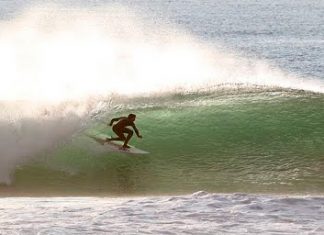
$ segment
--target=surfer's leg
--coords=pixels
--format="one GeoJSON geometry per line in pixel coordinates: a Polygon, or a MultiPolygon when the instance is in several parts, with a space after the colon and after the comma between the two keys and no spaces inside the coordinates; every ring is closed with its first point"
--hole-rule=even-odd
{"type": "Polygon", "coordinates": [[[123,133],[127,133],[128,134],[124,143],[123,147],[126,148],[130,148],[130,146],[128,146],[128,143],[131,138],[133,135],[133,131],[127,128],[126,127],[123,131],[123,133]]]}
{"type": "Polygon", "coordinates": [[[106,141],[115,141],[113,140],[118,141],[125,141],[126,139],[126,138],[122,131],[121,131],[114,129],[113,128],[114,133],[119,137],[113,137],[108,139],[107,137],[106,141]]]}
{"type": "Polygon", "coordinates": [[[124,141],[125,139],[126,138],[117,137],[113,137],[111,138],[106,138],[106,141],[124,141]]]}

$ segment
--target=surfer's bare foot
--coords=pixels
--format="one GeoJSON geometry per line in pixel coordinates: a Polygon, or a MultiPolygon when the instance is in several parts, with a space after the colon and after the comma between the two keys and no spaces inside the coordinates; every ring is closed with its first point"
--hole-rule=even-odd
{"type": "Polygon", "coordinates": [[[127,149],[131,147],[127,145],[123,145],[122,148],[127,149]]]}

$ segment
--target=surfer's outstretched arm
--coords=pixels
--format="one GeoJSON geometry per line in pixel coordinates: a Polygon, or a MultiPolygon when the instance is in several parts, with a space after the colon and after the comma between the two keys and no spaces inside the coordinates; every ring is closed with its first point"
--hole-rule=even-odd
{"type": "Polygon", "coordinates": [[[136,126],[135,125],[134,123],[132,126],[137,136],[137,137],[142,138],[142,136],[140,135],[138,130],[136,126]]]}
{"type": "Polygon", "coordinates": [[[126,117],[117,117],[119,118],[115,118],[111,119],[110,123],[109,124],[111,127],[113,124],[113,123],[122,119],[126,117]]]}

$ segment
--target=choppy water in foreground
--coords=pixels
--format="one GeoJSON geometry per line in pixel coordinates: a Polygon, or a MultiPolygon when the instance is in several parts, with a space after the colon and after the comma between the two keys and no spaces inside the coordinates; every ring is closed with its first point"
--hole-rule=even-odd
{"type": "Polygon", "coordinates": [[[43,198],[0,198],[0,234],[134,234],[324,234],[324,229],[323,219],[324,215],[324,198],[312,196],[297,196],[293,197],[281,196],[272,196],[241,194],[210,194],[203,192],[198,192],[191,195],[179,196],[127,198],[86,198],[75,197],[43,198]]]}
{"type": "Polygon", "coordinates": [[[0,152],[0,196],[11,196],[0,198],[0,234],[262,234],[324,234],[324,127],[324,47],[323,0],[272,1],[162,0],[133,0],[59,1],[18,0],[0,2],[0,152]],[[132,144],[149,151],[150,155],[134,157],[111,152],[84,136],[89,131],[110,132],[105,125],[109,118],[134,112],[138,115],[137,125],[144,136],[143,140],[133,139],[132,144]],[[69,98],[84,94],[88,99],[70,102],[69,98]],[[47,101],[56,98],[63,102],[51,107],[47,101]],[[134,91],[147,92],[145,96],[134,97],[134,91]],[[98,100],[98,92],[103,98],[98,100]]]}

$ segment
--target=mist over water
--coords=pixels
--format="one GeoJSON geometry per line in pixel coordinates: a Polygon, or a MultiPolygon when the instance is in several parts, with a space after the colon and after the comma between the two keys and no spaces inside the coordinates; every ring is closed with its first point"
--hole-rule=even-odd
{"type": "Polygon", "coordinates": [[[282,0],[278,1],[258,0],[167,0],[9,0],[0,2],[0,234],[185,234],[298,234],[302,233],[323,234],[324,192],[324,47],[323,0],[282,0]],[[115,152],[89,138],[88,133],[113,134],[107,123],[114,117],[124,116],[130,113],[137,113],[136,125],[144,139],[132,138],[131,144],[150,153],[146,155],[129,155],[115,152]]]}
{"type": "MultiPolygon", "coordinates": [[[[297,156],[302,155],[302,159],[307,159],[306,152],[313,151],[313,161],[322,156],[323,150],[318,143],[324,138],[320,129],[322,113],[316,111],[322,108],[323,79],[296,75],[273,65],[262,59],[242,55],[241,51],[229,50],[221,44],[210,44],[210,38],[203,39],[181,24],[167,23],[164,19],[158,24],[154,24],[137,8],[133,8],[128,4],[102,4],[93,7],[50,5],[46,4],[21,9],[15,16],[0,23],[0,62],[2,66],[0,73],[0,140],[0,182],[10,184],[16,173],[17,183],[23,190],[32,176],[40,177],[52,172],[54,180],[72,174],[69,183],[74,182],[80,183],[90,175],[99,183],[92,186],[92,180],[82,187],[86,190],[100,188],[104,183],[100,177],[115,177],[125,179],[122,183],[115,178],[107,182],[107,190],[119,193],[145,193],[146,188],[154,188],[155,180],[162,182],[153,191],[160,187],[163,193],[174,190],[180,185],[184,185],[183,191],[197,190],[200,186],[215,191],[219,187],[226,192],[226,187],[211,183],[207,178],[214,178],[214,174],[203,174],[204,170],[200,171],[198,165],[207,167],[208,163],[222,165],[219,169],[224,179],[232,173],[220,170],[232,167],[237,170],[239,166],[225,160],[237,161],[236,157],[244,155],[249,159],[255,156],[261,157],[297,156]],[[148,139],[137,145],[152,152],[152,158],[143,160],[131,167],[126,162],[130,160],[101,160],[98,156],[116,156],[84,139],[80,131],[87,127],[102,131],[108,131],[96,120],[107,119],[114,115],[123,114],[129,110],[140,114],[139,122],[148,139]],[[288,120],[296,120],[298,125],[292,125],[287,129],[277,130],[275,112],[266,113],[267,100],[288,120]],[[243,114],[243,122],[233,119],[227,129],[215,130],[215,133],[223,133],[224,137],[209,133],[208,126],[224,126],[228,112],[236,118],[243,114]],[[152,182],[147,182],[137,188],[139,182],[141,169],[144,165],[152,167],[144,176],[152,177],[152,182]],[[171,187],[170,179],[186,175],[191,169],[193,184],[180,180],[171,187]],[[254,124],[262,130],[254,136],[255,128],[248,123],[250,117],[259,123],[254,124]],[[297,154],[292,151],[298,145],[304,146],[306,142],[311,143],[297,154]],[[294,137],[295,132],[301,134],[300,130],[311,130],[302,138],[294,137]],[[236,106],[245,102],[256,104],[255,108],[242,105],[235,113],[236,106]],[[267,137],[272,129],[273,137],[280,135],[275,141],[267,142],[267,137]],[[287,97],[296,103],[286,103],[280,97],[287,97]],[[245,143],[233,149],[232,144],[241,141],[245,143]],[[183,138],[194,147],[181,145],[183,138]],[[139,179],[134,181],[129,180],[132,173],[139,179]],[[173,167],[165,164],[164,159],[174,163],[173,167]],[[286,143],[290,143],[289,151],[284,151],[286,143]],[[307,110],[295,116],[296,111],[301,109],[307,110]],[[262,114],[270,115],[268,123],[262,114]],[[214,119],[214,115],[222,117],[223,121],[214,119]],[[196,122],[187,121],[187,116],[192,117],[196,122]],[[53,156],[44,162],[43,157],[48,155],[53,156]],[[310,104],[315,104],[314,109],[308,110],[310,104]],[[34,166],[35,159],[43,159],[34,166]],[[169,135],[173,130],[180,134],[169,135]],[[178,152],[178,146],[182,146],[183,151],[178,152]],[[153,168],[156,163],[163,168],[153,168]],[[278,138],[287,134],[290,138],[278,138]],[[280,108],[281,101],[286,109],[280,108]],[[180,104],[181,110],[174,111],[180,104]],[[302,106],[291,108],[292,104],[302,106]],[[215,111],[218,107],[224,112],[215,111]],[[254,146],[256,139],[261,141],[254,146]],[[227,148],[235,150],[228,153],[227,148]],[[206,126],[198,125],[202,121],[206,126]],[[196,158],[196,162],[187,163],[196,158]],[[206,141],[203,145],[195,144],[206,141]]],[[[254,179],[262,192],[262,184],[274,184],[287,179],[284,174],[278,174],[271,162],[264,181],[255,180],[262,172],[252,172],[255,166],[247,159],[244,175],[231,174],[235,177],[240,177],[252,187],[254,179]],[[274,175],[278,178],[273,181],[269,179],[274,175]]],[[[66,186],[58,179],[58,184],[53,183],[53,191],[62,189],[66,186]]],[[[300,161],[295,168],[289,166],[289,172],[299,168],[304,161],[300,161]]],[[[302,171],[297,178],[310,171],[302,171]]],[[[240,179],[234,185],[240,185],[240,179]]]]}
{"type": "Polygon", "coordinates": [[[89,9],[80,7],[65,7],[45,5],[27,9],[9,21],[3,21],[1,26],[1,54],[0,61],[3,66],[2,73],[1,100],[24,100],[61,101],[85,98],[113,93],[130,95],[175,90],[173,89],[195,90],[225,83],[232,84],[263,85],[308,90],[318,92],[323,92],[323,81],[300,78],[276,68],[264,61],[255,59],[249,59],[216,48],[175,25],[166,25],[162,23],[152,28],[151,22],[137,14],[132,8],[109,4],[105,7],[97,7],[89,9]]]}

